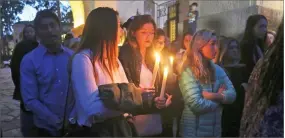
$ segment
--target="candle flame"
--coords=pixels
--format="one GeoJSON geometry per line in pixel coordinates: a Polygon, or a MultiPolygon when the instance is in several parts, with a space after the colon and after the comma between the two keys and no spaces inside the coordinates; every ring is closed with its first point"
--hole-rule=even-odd
{"type": "Polygon", "coordinates": [[[167,76],[168,72],[168,68],[166,66],[164,69],[164,76],[167,76]]]}
{"type": "Polygon", "coordinates": [[[158,52],[155,52],[155,57],[157,62],[161,61],[160,60],[160,56],[158,52]]]}
{"type": "Polygon", "coordinates": [[[170,56],[170,62],[172,66],[173,64],[174,58],[172,57],[174,56],[170,56]]]}

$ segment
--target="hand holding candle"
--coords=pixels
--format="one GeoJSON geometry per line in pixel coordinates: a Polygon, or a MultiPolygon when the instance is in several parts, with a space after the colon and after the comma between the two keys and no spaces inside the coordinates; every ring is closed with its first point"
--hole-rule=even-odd
{"type": "Polygon", "coordinates": [[[159,67],[160,60],[160,56],[156,51],[155,56],[156,60],[155,61],[155,66],[154,66],[152,79],[151,86],[154,87],[155,82],[159,67]]]}
{"type": "Polygon", "coordinates": [[[161,90],[160,97],[161,99],[164,98],[165,92],[166,83],[168,74],[168,69],[166,66],[164,69],[163,78],[161,90]]]}

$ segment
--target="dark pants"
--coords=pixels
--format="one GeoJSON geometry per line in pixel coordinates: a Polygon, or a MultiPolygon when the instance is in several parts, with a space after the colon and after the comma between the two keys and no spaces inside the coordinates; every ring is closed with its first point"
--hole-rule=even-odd
{"type": "MultiPolygon", "coordinates": [[[[38,133],[37,137],[62,137],[60,136],[55,136],[51,135],[49,131],[45,129],[41,128],[37,128],[37,133],[38,133]]],[[[61,130],[59,130],[58,133],[59,134],[63,131],[61,130]]]]}
{"type": "Polygon", "coordinates": [[[70,125],[68,130],[69,134],[66,136],[71,137],[131,137],[136,136],[135,131],[134,133],[133,128],[123,116],[118,116],[120,117],[115,117],[104,121],[104,122],[93,124],[92,127],[82,127],[74,125],[70,125]]]}
{"type": "Polygon", "coordinates": [[[193,23],[188,23],[188,30],[191,35],[194,35],[196,31],[197,26],[195,22],[193,23]]]}
{"type": "Polygon", "coordinates": [[[36,137],[37,135],[37,131],[35,126],[33,122],[33,114],[30,112],[21,111],[23,110],[21,108],[20,114],[21,130],[23,137],[36,137]]]}

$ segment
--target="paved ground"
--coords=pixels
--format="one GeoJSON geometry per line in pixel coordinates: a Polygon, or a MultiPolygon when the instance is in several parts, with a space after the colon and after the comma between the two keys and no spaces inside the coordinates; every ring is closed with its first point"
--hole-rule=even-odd
{"type": "Polygon", "coordinates": [[[0,127],[3,131],[3,137],[21,137],[20,126],[20,111],[19,102],[16,101],[12,99],[13,92],[14,88],[13,81],[12,83],[10,69],[8,68],[3,68],[1,69],[0,70],[0,120],[1,118],[0,127]]]}

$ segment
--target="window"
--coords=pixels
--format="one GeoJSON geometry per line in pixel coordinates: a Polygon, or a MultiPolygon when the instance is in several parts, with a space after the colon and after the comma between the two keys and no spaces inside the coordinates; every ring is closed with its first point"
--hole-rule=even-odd
{"type": "Polygon", "coordinates": [[[168,36],[171,42],[175,41],[177,38],[177,34],[178,34],[177,30],[178,30],[177,26],[178,22],[178,15],[179,3],[176,3],[176,4],[169,6],[168,9],[169,13],[168,14],[168,36]]]}
{"type": "Polygon", "coordinates": [[[169,18],[172,19],[170,18],[175,18],[176,16],[176,5],[172,6],[169,8],[169,18]]]}

